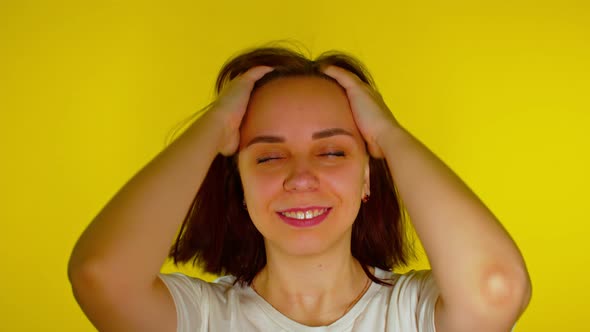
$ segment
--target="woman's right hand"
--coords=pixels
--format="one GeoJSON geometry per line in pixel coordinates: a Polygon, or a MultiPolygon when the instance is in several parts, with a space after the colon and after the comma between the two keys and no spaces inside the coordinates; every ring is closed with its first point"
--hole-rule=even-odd
{"type": "Polygon", "coordinates": [[[239,131],[242,120],[247,108],[252,89],[256,81],[275,68],[264,66],[257,66],[252,68],[230,81],[213,104],[210,111],[221,123],[223,130],[223,135],[218,145],[218,152],[226,156],[233,155],[237,150],[240,138],[239,131]]]}

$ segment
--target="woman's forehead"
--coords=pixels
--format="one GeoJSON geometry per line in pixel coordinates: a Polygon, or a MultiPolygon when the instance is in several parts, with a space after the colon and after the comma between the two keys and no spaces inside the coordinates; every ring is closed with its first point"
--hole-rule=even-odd
{"type": "Polygon", "coordinates": [[[304,126],[313,126],[314,130],[327,129],[322,127],[347,127],[346,129],[356,129],[346,94],[342,87],[335,83],[319,77],[291,77],[272,80],[252,93],[242,128],[245,135],[252,131],[269,130],[276,128],[300,128],[304,126]]]}

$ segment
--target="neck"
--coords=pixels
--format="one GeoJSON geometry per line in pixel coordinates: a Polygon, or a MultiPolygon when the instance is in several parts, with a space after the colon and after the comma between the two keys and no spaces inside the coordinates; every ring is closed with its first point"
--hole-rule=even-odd
{"type": "Polygon", "coordinates": [[[326,325],[340,318],[362,294],[368,284],[369,280],[358,261],[350,254],[350,250],[345,251],[341,250],[324,253],[320,255],[300,256],[292,256],[267,247],[267,264],[254,279],[253,286],[260,295],[275,308],[288,317],[303,324],[310,325],[326,325]]]}

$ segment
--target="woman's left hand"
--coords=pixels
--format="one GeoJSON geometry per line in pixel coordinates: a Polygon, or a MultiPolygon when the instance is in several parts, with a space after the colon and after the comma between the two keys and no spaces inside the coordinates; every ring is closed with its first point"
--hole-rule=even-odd
{"type": "Polygon", "coordinates": [[[389,131],[401,127],[385,103],[381,95],[369,85],[361,80],[358,76],[342,68],[333,65],[327,67],[322,70],[325,74],[335,79],[346,91],[355,122],[367,144],[371,156],[375,158],[383,158],[384,156],[379,143],[379,138],[389,131]]]}

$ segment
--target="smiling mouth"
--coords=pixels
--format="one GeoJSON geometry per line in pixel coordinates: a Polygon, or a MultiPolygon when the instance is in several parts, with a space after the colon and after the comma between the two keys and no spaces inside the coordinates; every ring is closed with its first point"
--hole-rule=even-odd
{"type": "Polygon", "coordinates": [[[324,221],[331,211],[331,208],[311,208],[307,209],[292,210],[290,211],[277,212],[277,214],[281,219],[282,221],[291,226],[298,228],[302,228],[314,226],[319,224],[324,221]]]}
{"type": "Polygon", "coordinates": [[[315,218],[324,214],[328,211],[328,208],[321,208],[319,209],[311,209],[303,211],[296,211],[278,212],[282,215],[289,218],[301,220],[307,220],[315,218]]]}

